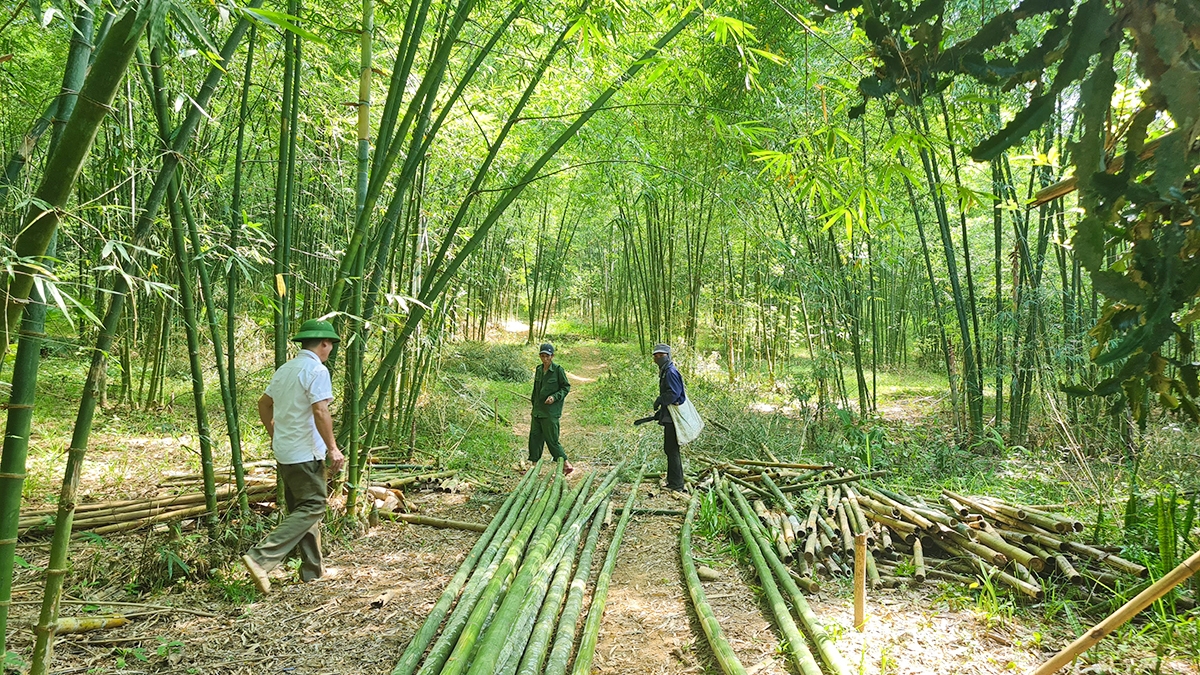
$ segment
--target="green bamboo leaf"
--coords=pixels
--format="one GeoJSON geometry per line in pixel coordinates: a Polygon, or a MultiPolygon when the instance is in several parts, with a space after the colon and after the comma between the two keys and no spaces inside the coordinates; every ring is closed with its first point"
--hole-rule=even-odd
{"type": "Polygon", "coordinates": [[[1050,117],[1054,110],[1056,93],[1047,93],[1031,100],[1027,107],[1022,110],[1000,131],[981,142],[971,150],[971,158],[978,162],[989,161],[996,158],[1005,150],[1021,141],[1031,132],[1041,127],[1050,117]]]}
{"type": "Polygon", "coordinates": [[[203,21],[190,6],[186,0],[176,0],[172,5],[172,10],[177,24],[197,45],[202,47],[211,53],[217,53],[219,48],[209,33],[203,21]]]}
{"type": "Polygon", "coordinates": [[[144,14],[146,25],[146,30],[151,47],[160,46],[166,41],[166,19],[171,6],[170,0],[145,0],[140,12],[144,14]]]}
{"type": "Polygon", "coordinates": [[[1102,264],[1107,236],[1103,223],[1097,216],[1089,215],[1082,220],[1076,227],[1076,232],[1072,239],[1072,246],[1083,267],[1089,270],[1097,270],[1102,264]]]}
{"type": "Polygon", "coordinates": [[[317,35],[301,27],[297,23],[300,19],[285,12],[260,8],[242,7],[242,12],[251,19],[256,20],[267,25],[291,32],[315,43],[325,46],[329,46],[327,42],[317,35]]]}

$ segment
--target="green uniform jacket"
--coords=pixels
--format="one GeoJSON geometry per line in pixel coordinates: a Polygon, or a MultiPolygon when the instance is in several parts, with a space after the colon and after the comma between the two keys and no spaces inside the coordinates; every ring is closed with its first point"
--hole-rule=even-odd
{"type": "Polygon", "coordinates": [[[544,372],[540,364],[536,367],[534,375],[534,383],[531,397],[532,409],[532,417],[539,418],[560,418],[562,414],[563,402],[570,389],[570,385],[562,366],[552,363],[548,372],[544,372]],[[548,396],[554,396],[554,402],[549,405],[544,404],[548,396]]]}

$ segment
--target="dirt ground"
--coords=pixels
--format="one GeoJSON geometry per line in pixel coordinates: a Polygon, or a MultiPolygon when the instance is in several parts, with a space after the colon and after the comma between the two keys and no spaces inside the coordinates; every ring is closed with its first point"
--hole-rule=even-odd
{"type": "MultiPolygon", "coordinates": [[[[290,674],[300,675],[387,674],[477,538],[475,533],[385,522],[361,537],[327,541],[330,578],[302,585],[290,569],[275,571],[273,593],[247,601],[250,587],[241,568],[232,563],[207,580],[185,581],[135,604],[113,602],[128,599],[127,588],[96,584],[65,600],[62,616],[111,611],[132,616],[126,626],[58,639],[52,673],[290,674]],[[371,602],[387,591],[396,591],[387,604],[374,608],[371,602]]],[[[981,615],[977,607],[949,601],[952,594],[937,585],[873,593],[868,602],[868,620],[863,632],[852,629],[851,593],[847,583],[822,581],[823,591],[809,600],[849,664],[859,673],[975,675],[1026,671],[1074,636],[1065,629],[1043,636],[1029,621],[981,615]]],[[[627,528],[609,594],[592,672],[618,674],[676,674],[719,673],[690,604],[681,575],[678,546],[681,517],[637,515],[627,528]]],[[[742,663],[752,675],[778,675],[797,672],[786,656],[752,570],[698,537],[696,554],[721,573],[704,587],[720,624],[742,663]]],[[[39,567],[45,567],[46,546],[23,544],[17,552],[30,567],[17,570],[8,648],[29,655],[41,589],[39,567]]],[[[411,494],[410,502],[427,515],[484,523],[500,502],[500,496],[452,494],[427,490],[411,494]]],[[[639,489],[638,508],[683,509],[685,504],[649,482],[639,489]]],[[[581,406],[604,363],[572,374],[571,405],[581,406]]],[[[74,589],[88,564],[106,555],[102,544],[86,543],[76,547],[74,589]]],[[[1075,670],[1081,673],[1150,672],[1142,654],[1139,661],[1075,670]]],[[[137,550],[140,533],[112,539],[125,550],[137,550]]],[[[575,482],[589,469],[586,448],[576,458],[575,482]]],[[[514,452],[518,452],[528,426],[514,423],[514,452]]],[[[1196,673],[1194,666],[1168,663],[1162,672],[1196,673]]],[[[599,550],[593,568],[593,580],[604,560],[599,550]]],[[[596,430],[578,430],[586,440],[596,430]]],[[[599,543],[606,550],[611,531],[599,543]]],[[[564,429],[571,425],[569,404],[564,429]]]]}

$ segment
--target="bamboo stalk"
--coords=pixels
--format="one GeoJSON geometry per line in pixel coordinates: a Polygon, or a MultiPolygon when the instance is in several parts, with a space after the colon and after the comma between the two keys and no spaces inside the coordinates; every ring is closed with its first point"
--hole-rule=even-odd
{"type": "Polygon", "coordinates": [[[412,475],[383,482],[378,484],[381,486],[392,488],[398,488],[421,482],[426,482],[442,478],[454,477],[459,472],[456,470],[446,470],[427,474],[412,475]]]}
{"type": "MultiPolygon", "coordinates": [[[[167,498],[151,500],[147,502],[104,510],[93,510],[84,513],[83,517],[73,519],[72,526],[74,530],[85,529],[97,524],[104,524],[142,518],[157,514],[173,508],[190,505],[205,501],[204,494],[188,494],[167,498]]],[[[42,526],[52,526],[53,522],[42,516],[21,521],[20,528],[26,530],[42,526]]],[[[273,486],[253,486],[246,491],[250,495],[268,494],[274,491],[273,486]]],[[[227,501],[238,497],[236,489],[217,492],[217,501],[227,501]]]]}
{"type": "Polygon", "coordinates": [[[615,566],[625,529],[630,519],[645,466],[644,463],[639,470],[638,476],[631,485],[629,496],[625,504],[625,511],[613,533],[603,566],[594,588],[582,637],[571,671],[573,675],[590,675],[592,662],[598,639],[612,573],[615,566]]]}
{"type": "MultiPolygon", "coordinates": [[[[740,511],[723,488],[723,481],[718,491],[732,520],[740,531],[744,542],[749,550],[768,604],[776,618],[777,625],[783,634],[793,661],[803,675],[821,675],[821,670],[785,604],[773,574],[766,560],[766,556],[771,554],[770,549],[749,523],[753,517],[752,510],[745,508],[740,511]]],[[[741,499],[740,505],[749,506],[741,499]]],[[[790,582],[790,576],[784,575],[790,582]]]]}
{"type": "MultiPolygon", "coordinates": [[[[808,604],[790,570],[773,553],[768,547],[762,547],[765,552],[764,559],[768,564],[791,601],[796,614],[804,628],[815,644],[820,655],[832,675],[849,675],[850,669],[808,604]]],[[[749,506],[740,496],[735,494],[744,513],[749,513],[749,506]]],[[[727,495],[721,492],[721,496],[727,507],[731,508],[727,495]]],[[[751,537],[756,532],[761,536],[761,528],[752,528],[751,537]]],[[[744,522],[752,527],[753,519],[747,517],[744,522]]],[[[743,539],[748,534],[743,530],[743,539]]],[[[764,572],[760,571],[760,581],[764,572]]],[[[740,524],[735,517],[735,524],[740,524]]]]}
{"type": "Polygon", "coordinates": [[[742,466],[764,467],[809,470],[830,470],[836,468],[834,465],[824,465],[797,463],[790,463],[770,462],[741,459],[734,459],[734,464],[742,466]]]}
{"type": "MultiPolygon", "coordinates": [[[[550,591],[542,608],[517,671],[517,675],[539,675],[542,669],[542,663],[550,648],[555,626],[555,620],[568,595],[568,588],[574,589],[571,581],[573,557],[567,564],[560,564],[550,591]]],[[[578,567],[575,571],[576,577],[581,574],[585,582],[590,570],[591,560],[605,519],[612,513],[611,502],[607,502],[594,515],[588,536],[580,553],[578,567]]]]}
{"type": "MultiPolygon", "coordinates": [[[[534,629],[552,582],[552,577],[558,577],[556,572],[563,560],[567,560],[566,571],[562,574],[563,584],[570,571],[582,530],[604,503],[591,501],[589,513],[582,513],[591,483],[595,476],[593,472],[579,485],[560,537],[552,531],[545,536],[553,547],[539,565],[535,555],[522,564],[523,568],[535,568],[528,585],[521,592],[520,575],[514,585],[520,601],[513,621],[496,625],[505,620],[505,616],[498,613],[493,620],[493,630],[504,632],[504,638],[498,648],[493,647],[497,653],[496,664],[490,672],[496,675],[515,675],[534,629]]],[[[488,646],[486,638],[481,644],[480,653],[488,646]]],[[[510,588],[506,600],[514,591],[510,588]]]]}
{"type": "Polygon", "coordinates": [[[745,675],[746,671],[740,662],[726,638],[708,601],[698,576],[692,554],[692,527],[699,504],[699,492],[693,494],[681,529],[680,542],[681,561],[690,598],[714,656],[725,675],[745,675]]]}
{"type": "Polygon", "coordinates": [[[935,531],[936,527],[933,522],[928,519],[906,504],[902,503],[883,493],[864,486],[859,486],[862,490],[884,504],[889,505],[900,515],[927,531],[935,531]]]}
{"type": "Polygon", "coordinates": [[[536,470],[527,473],[503,503],[442,593],[434,607],[409,643],[390,675],[410,675],[453,603],[488,550],[494,548],[494,544],[507,534],[517,519],[518,513],[526,503],[535,483],[536,470]]]}
{"type": "Polygon", "coordinates": [[[881,477],[885,475],[889,472],[885,470],[878,470],[863,474],[855,475],[853,474],[829,479],[797,484],[788,485],[780,488],[783,493],[799,492],[816,487],[831,485],[838,485],[857,481],[865,479],[881,477]]]}
{"type": "Polygon", "coordinates": [[[854,626],[861,632],[865,626],[866,564],[867,551],[865,534],[854,535],[853,547],[854,553],[854,626]]]}
{"type": "Polygon", "coordinates": [[[413,524],[430,526],[431,527],[480,532],[485,532],[489,526],[484,524],[445,519],[414,514],[400,513],[385,513],[384,516],[391,519],[413,524]]]}
{"type": "Polygon", "coordinates": [[[914,539],[912,544],[913,550],[913,557],[914,571],[913,576],[917,583],[923,583],[926,579],[927,575],[925,566],[925,562],[923,552],[923,548],[919,537],[914,539]]]}
{"type": "Polygon", "coordinates": [[[1140,593],[1107,618],[1102,621],[1043,664],[1031,671],[1031,675],[1051,675],[1070,663],[1080,654],[1094,646],[1115,629],[1121,626],[1180,583],[1200,571],[1200,551],[1197,551],[1170,572],[1165,575],[1144,591],[1140,593]]]}
{"type": "MultiPolygon", "coordinates": [[[[536,478],[536,471],[531,470],[528,475],[533,475],[535,487],[514,521],[508,527],[508,533],[498,545],[489,546],[462,592],[462,596],[447,619],[440,635],[429,650],[418,672],[422,675],[436,675],[440,672],[450,655],[483,594],[489,587],[507,554],[518,537],[527,537],[539,519],[551,492],[550,486],[536,478]]],[[[406,658],[393,670],[392,675],[410,675],[424,650],[422,646],[415,649],[416,643],[411,643],[405,654],[406,658]]],[[[438,626],[434,623],[431,630],[436,631],[438,626]]],[[[430,625],[428,620],[422,630],[430,625]]]]}

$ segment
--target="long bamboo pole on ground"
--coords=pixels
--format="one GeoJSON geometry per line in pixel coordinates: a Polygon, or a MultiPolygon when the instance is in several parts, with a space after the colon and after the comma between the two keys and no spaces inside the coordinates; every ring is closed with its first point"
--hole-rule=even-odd
{"type": "MultiPolygon", "coordinates": [[[[553,568],[542,563],[562,555],[568,546],[574,546],[572,539],[579,534],[599,505],[609,496],[616,485],[618,474],[616,470],[608,475],[594,494],[589,497],[582,508],[582,514],[564,526],[565,510],[573,505],[590,483],[590,479],[580,483],[548,523],[525,555],[517,574],[492,618],[492,624],[482,636],[469,669],[469,675],[487,675],[494,672],[502,665],[506,646],[514,642],[513,635],[519,635],[526,628],[532,628],[532,620],[536,618],[536,608],[530,607],[527,616],[530,624],[521,626],[519,620],[527,593],[544,593],[540,584],[535,586],[535,582],[548,581],[553,568]]],[[[517,638],[516,643],[528,640],[517,638]]],[[[444,670],[442,675],[451,675],[444,670]]]]}
{"type": "MultiPolygon", "coordinates": [[[[506,586],[517,572],[519,564],[523,557],[526,546],[534,536],[535,528],[540,528],[544,513],[552,509],[555,496],[554,489],[549,489],[531,511],[525,524],[502,558],[498,567],[474,606],[453,648],[440,671],[443,675],[456,675],[465,671],[476,644],[483,630],[483,624],[492,614],[506,586]]],[[[429,675],[439,671],[427,671],[429,675]]],[[[426,674],[426,667],[421,672],[426,674]]]]}
{"type": "Polygon", "coordinates": [[[386,513],[383,517],[411,524],[422,525],[439,528],[481,532],[485,532],[489,526],[485,524],[430,517],[417,514],[399,513],[386,513]]]}
{"type": "MultiPolygon", "coordinates": [[[[518,591],[522,596],[514,619],[505,623],[508,629],[506,637],[500,644],[496,666],[492,672],[496,675],[515,675],[531,636],[554,577],[562,561],[567,561],[567,570],[563,576],[569,575],[583,527],[587,524],[598,507],[608,501],[598,502],[589,500],[591,512],[582,513],[595,474],[591,473],[581,484],[570,512],[565,521],[559,537],[552,542],[553,548],[539,565],[535,551],[527,565],[535,570],[530,583],[521,591],[518,585],[518,591]]],[[[505,621],[505,617],[498,615],[501,621],[505,621]]]]}
{"type": "Polygon", "coordinates": [[[1200,549],[1179,565],[1148,588],[1136,596],[1111,615],[1089,630],[1049,660],[1031,671],[1029,675],[1051,675],[1069,664],[1079,655],[1097,644],[1110,633],[1128,621],[1173,588],[1200,571],[1200,549]]]}
{"type": "Polygon", "coordinates": [[[745,675],[746,671],[738,659],[724,634],[701,585],[691,551],[693,522],[699,506],[699,492],[695,492],[692,497],[681,529],[680,540],[681,561],[690,598],[714,656],[725,675],[745,675]]]}
{"type": "MultiPolygon", "coordinates": [[[[513,521],[502,526],[508,533],[496,544],[490,545],[481,558],[453,609],[447,618],[440,634],[430,648],[418,673],[422,675],[437,675],[451,654],[475,607],[501,565],[507,551],[528,522],[537,520],[538,516],[533,515],[535,507],[542,502],[543,494],[550,492],[549,486],[536,477],[536,471],[529,471],[533,475],[531,491],[518,512],[512,513],[513,521]]],[[[425,649],[412,642],[400,662],[391,675],[411,675],[425,649]],[[412,660],[406,662],[411,653],[412,660]]],[[[440,623],[434,622],[430,628],[434,632],[429,639],[435,634],[440,623]]],[[[428,618],[426,627],[430,626],[428,618]]]]}
{"type": "Polygon", "coordinates": [[[815,487],[838,485],[857,481],[870,478],[876,478],[887,474],[888,470],[877,470],[868,473],[856,475],[853,474],[834,478],[784,486],[780,488],[781,492],[786,493],[797,492],[806,490],[815,487]]]}
{"type": "Polygon", "coordinates": [[[525,475],[499,509],[487,528],[468,554],[422,625],[410,641],[400,659],[390,675],[410,675],[455,600],[489,547],[493,545],[497,538],[506,536],[520,509],[524,505],[536,482],[537,469],[541,466],[536,467],[525,475]]]}
{"type": "MultiPolygon", "coordinates": [[[[792,571],[784,565],[769,546],[763,546],[764,557],[779,580],[804,628],[815,644],[829,672],[835,675],[849,675],[852,671],[838,650],[832,638],[825,630],[800,591],[798,584],[792,577],[792,571]]],[[[761,537],[765,536],[765,531],[756,519],[746,517],[746,523],[761,537]]],[[[741,495],[731,490],[737,499],[744,515],[751,513],[749,505],[741,495]]]]}
{"type": "MultiPolygon", "coordinates": [[[[579,563],[577,568],[573,568],[574,558],[560,565],[551,589],[544,603],[518,668],[517,675],[539,675],[542,671],[543,662],[552,645],[551,641],[554,636],[555,621],[565,601],[569,599],[568,588],[574,593],[576,582],[572,578],[572,570],[575,570],[575,579],[582,579],[579,583],[581,592],[582,587],[590,573],[591,563],[599,536],[611,501],[605,501],[594,515],[590,529],[582,550],[579,554],[579,563]]],[[[564,610],[563,621],[567,620],[568,613],[564,610]]],[[[574,619],[570,619],[572,630],[575,625],[574,619]]]]}
{"type": "Polygon", "coordinates": [[[735,497],[741,495],[735,490],[728,490],[726,481],[722,481],[717,489],[731,518],[738,529],[749,551],[763,589],[764,595],[776,618],[776,622],[786,641],[792,660],[803,675],[821,675],[821,670],[808,646],[806,641],[784,602],[774,576],[766,560],[765,554],[773,554],[761,534],[756,532],[749,523],[754,520],[753,513],[743,499],[741,504],[745,505],[741,513],[727,493],[732,491],[735,497]]]}
{"type": "Polygon", "coordinates": [[[644,463],[639,470],[637,477],[631,484],[629,496],[625,504],[625,510],[614,531],[604,563],[594,589],[583,634],[572,669],[572,675],[590,675],[592,662],[597,644],[609,586],[611,581],[612,572],[615,567],[621,542],[627,525],[632,515],[632,509],[635,502],[645,468],[644,463]]]}

